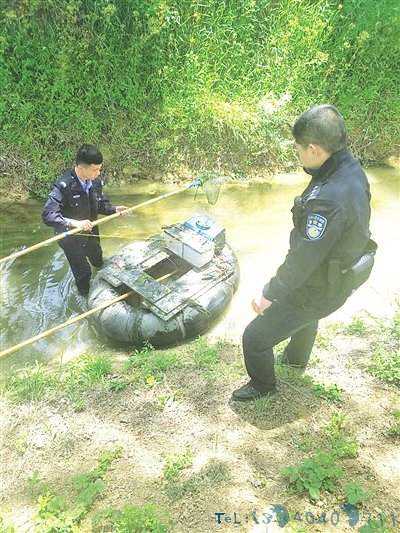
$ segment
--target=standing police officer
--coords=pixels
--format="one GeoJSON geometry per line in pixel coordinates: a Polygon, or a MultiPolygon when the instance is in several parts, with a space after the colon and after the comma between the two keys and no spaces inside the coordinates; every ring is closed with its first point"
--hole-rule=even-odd
{"type": "Polygon", "coordinates": [[[99,177],[103,161],[103,155],[94,145],[84,144],[79,149],[76,155],[76,166],[68,170],[55,184],[50,194],[43,210],[42,217],[45,224],[54,228],[55,235],[65,232],[72,228],[81,228],[82,232],[62,238],[58,243],[64,251],[72,270],[79,293],[85,296],[88,294],[91,271],[87,258],[93,266],[100,267],[103,262],[102,250],[100,245],[99,230],[97,226],[93,227],[92,222],[96,220],[98,214],[108,215],[126,210],[126,206],[116,206],[112,205],[102,191],[103,182],[99,177]]]}
{"type": "Polygon", "coordinates": [[[308,174],[313,177],[301,196],[296,197],[292,210],[294,227],[290,235],[290,248],[284,262],[279,268],[276,274],[264,288],[259,303],[252,301],[252,307],[258,316],[246,327],[243,337],[243,349],[246,368],[251,380],[233,392],[233,399],[239,401],[252,400],[275,392],[276,388],[273,347],[290,336],[290,341],[285,351],[284,360],[290,365],[305,369],[316,337],[319,319],[328,315],[343,305],[351,292],[367,279],[372,267],[376,244],[370,240],[369,222],[370,218],[370,195],[368,182],[359,162],[350,155],[346,147],[346,130],[343,118],[332,105],[318,105],[304,112],[296,121],[292,130],[300,160],[308,174]]]}

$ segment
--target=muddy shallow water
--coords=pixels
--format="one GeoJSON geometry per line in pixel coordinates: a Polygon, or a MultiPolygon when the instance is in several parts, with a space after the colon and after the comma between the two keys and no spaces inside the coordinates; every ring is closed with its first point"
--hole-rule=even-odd
{"type": "MultiPolygon", "coordinates": [[[[225,227],[227,240],[237,254],[241,269],[241,282],[226,314],[210,333],[217,336],[228,336],[238,340],[246,324],[254,316],[250,306],[251,297],[256,296],[284,259],[288,246],[289,233],[292,226],[290,210],[294,196],[300,193],[308,182],[307,176],[301,172],[297,174],[281,174],[276,176],[273,184],[258,182],[223,185],[217,205],[209,205],[203,193],[188,190],[141,208],[129,217],[117,218],[102,226],[102,245],[106,256],[112,255],[118,248],[134,240],[142,240],[160,232],[161,226],[184,221],[195,212],[205,212],[225,227]]],[[[5,349],[65,321],[82,310],[82,301],[78,295],[64,255],[56,243],[4,264],[1,273],[1,348],[5,349]]],[[[391,312],[399,295],[398,273],[400,260],[399,231],[400,223],[399,170],[394,168],[380,168],[367,170],[371,185],[373,214],[371,224],[372,235],[379,245],[375,268],[368,282],[338,311],[327,320],[349,320],[351,316],[365,312],[378,318],[391,312]]],[[[65,361],[83,352],[103,350],[107,343],[86,320],[68,327],[0,361],[3,370],[43,361],[63,359],[65,361]]],[[[51,230],[41,223],[42,202],[32,200],[2,208],[1,257],[3,257],[24,246],[29,246],[53,236],[51,230]]],[[[118,188],[105,188],[113,203],[131,206],[180,187],[142,183],[118,188]]]]}

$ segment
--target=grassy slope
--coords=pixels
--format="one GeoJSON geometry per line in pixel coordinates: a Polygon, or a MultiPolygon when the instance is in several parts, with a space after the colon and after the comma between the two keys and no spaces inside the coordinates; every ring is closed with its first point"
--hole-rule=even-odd
{"type": "Polygon", "coordinates": [[[380,161],[397,152],[400,128],[399,61],[397,33],[400,9],[397,0],[349,0],[342,3],[330,1],[246,0],[242,2],[186,0],[175,1],[159,0],[71,0],[67,6],[60,0],[36,0],[31,2],[6,2],[1,12],[4,22],[0,39],[1,121],[0,144],[3,154],[0,163],[5,175],[18,176],[32,195],[44,195],[56,175],[70,162],[78,144],[85,142],[99,143],[106,157],[109,169],[125,176],[185,165],[196,169],[225,168],[234,173],[246,172],[251,168],[272,168],[289,164],[293,159],[289,128],[296,115],[310,105],[328,101],[338,106],[348,122],[352,148],[365,161],[380,161]]]}

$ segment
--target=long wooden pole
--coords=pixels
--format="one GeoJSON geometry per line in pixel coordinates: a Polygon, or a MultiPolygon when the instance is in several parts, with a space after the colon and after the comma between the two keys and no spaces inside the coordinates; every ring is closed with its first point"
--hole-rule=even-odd
{"type": "MultiPolygon", "coordinates": [[[[104,303],[86,312],[76,316],[69,320],[46,331],[31,338],[5,350],[0,353],[0,357],[8,355],[45,337],[59,330],[72,324],[108,307],[116,303],[125,299],[129,296],[135,293],[132,289],[131,291],[104,303]]],[[[175,270],[164,275],[157,279],[158,282],[160,282],[171,276],[178,271],[175,270]]]]}
{"type": "Polygon", "coordinates": [[[134,291],[130,291],[110,301],[104,303],[82,314],[76,316],[63,323],[18,344],[1,352],[0,353],[0,357],[8,355],[45,337],[80,320],[89,316],[116,303],[125,299],[129,296],[134,293],[134,291]]]}
{"type": "MultiPolygon", "coordinates": [[[[170,192],[136,205],[121,212],[115,213],[102,218],[92,223],[93,226],[98,226],[110,220],[119,216],[128,214],[140,208],[184,191],[190,188],[199,186],[196,181],[194,183],[170,192]]],[[[68,236],[75,234],[82,231],[81,228],[74,228],[74,229],[64,232],[44,241],[14,253],[4,258],[0,259],[0,264],[1,264],[41,248],[68,236]]]]}

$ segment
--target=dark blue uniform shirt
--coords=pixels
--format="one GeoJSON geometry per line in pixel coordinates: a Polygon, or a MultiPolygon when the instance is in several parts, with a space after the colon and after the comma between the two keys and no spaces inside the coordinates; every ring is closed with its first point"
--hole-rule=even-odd
{"type": "MultiPolygon", "coordinates": [[[[49,195],[42,214],[43,222],[47,225],[53,227],[56,234],[66,231],[71,228],[70,219],[83,220],[88,219],[92,221],[96,220],[98,214],[110,215],[115,213],[116,209],[114,205],[110,203],[106,195],[104,195],[102,190],[103,182],[100,177],[92,181],[92,185],[87,192],[83,188],[81,183],[76,174],[74,169],[69,169],[55,184],[49,195]]],[[[97,227],[92,230],[97,234],[97,227]]]]}
{"type": "MultiPolygon", "coordinates": [[[[330,261],[335,261],[342,270],[362,256],[370,237],[369,224],[371,211],[369,184],[359,162],[345,148],[333,154],[319,169],[306,171],[312,175],[312,180],[300,196],[295,199],[295,204],[292,208],[294,227],[290,235],[290,248],[284,262],[279,268],[276,274],[264,288],[263,294],[269,301],[287,299],[305,303],[327,297],[329,283],[328,276],[330,261]]],[[[336,288],[340,293],[340,285],[336,288]]]]}

